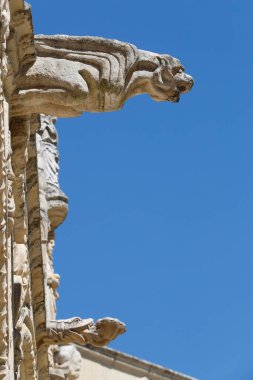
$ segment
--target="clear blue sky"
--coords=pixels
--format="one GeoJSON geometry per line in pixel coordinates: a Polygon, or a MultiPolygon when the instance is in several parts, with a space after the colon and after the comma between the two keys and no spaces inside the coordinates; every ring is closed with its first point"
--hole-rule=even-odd
{"type": "Polygon", "coordinates": [[[104,114],[85,114],[79,118],[58,120],[62,188],[69,197],[70,206],[68,218],[57,232],[55,259],[56,271],[61,274],[60,299],[58,303],[58,318],[75,316],[90,317],[116,316],[127,323],[128,332],[110,345],[114,348],[205,380],[253,380],[253,183],[252,70],[253,0],[180,0],[138,1],[32,0],[35,32],[49,34],[96,35],[130,42],[143,49],[170,54],[182,60],[187,72],[195,77],[195,86],[191,93],[183,96],[179,104],[155,103],[145,95],[128,101],[122,111],[104,114]]]}

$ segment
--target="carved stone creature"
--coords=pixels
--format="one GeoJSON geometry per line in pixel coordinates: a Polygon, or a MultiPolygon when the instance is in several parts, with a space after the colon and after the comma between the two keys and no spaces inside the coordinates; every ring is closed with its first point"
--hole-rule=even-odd
{"type": "Polygon", "coordinates": [[[111,318],[106,318],[100,319],[95,323],[92,318],[86,319],[81,319],[77,317],[64,320],[50,321],[47,330],[47,336],[43,340],[44,344],[48,345],[56,343],[62,345],[72,343],[83,345],[88,343],[95,346],[103,346],[107,344],[114,339],[119,335],[124,333],[126,329],[125,324],[117,319],[111,318]]]}
{"type": "Polygon", "coordinates": [[[189,91],[193,85],[192,77],[184,73],[184,69],[179,60],[168,55],[162,55],[138,49],[133,45],[115,40],[111,40],[98,37],[76,37],[60,35],[52,36],[38,35],[35,39],[37,58],[34,64],[25,72],[20,73],[17,78],[17,87],[11,101],[12,105],[11,109],[12,115],[39,113],[51,114],[62,117],[79,116],[83,111],[96,112],[114,111],[121,108],[126,100],[135,95],[147,93],[156,101],[167,101],[178,102],[181,94],[189,91]]]}
{"type": "Polygon", "coordinates": [[[61,346],[55,356],[56,369],[63,371],[67,380],[74,380],[78,378],[80,373],[81,367],[81,355],[73,345],[69,345],[65,346],[61,346]]]}

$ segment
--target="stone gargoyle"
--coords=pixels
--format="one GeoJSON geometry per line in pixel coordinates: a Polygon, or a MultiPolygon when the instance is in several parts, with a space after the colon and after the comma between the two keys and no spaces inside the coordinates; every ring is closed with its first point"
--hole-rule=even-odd
{"type": "Polygon", "coordinates": [[[62,345],[71,343],[75,343],[80,345],[89,344],[96,346],[103,346],[107,344],[118,336],[124,333],[126,330],[125,324],[117,319],[113,318],[106,318],[100,319],[95,322],[91,318],[87,319],[83,319],[76,317],[64,320],[50,321],[47,327],[47,336],[43,338],[43,343],[47,345],[54,344],[62,345]]]}
{"type": "Polygon", "coordinates": [[[39,35],[35,37],[36,58],[32,65],[19,73],[16,79],[16,88],[11,99],[11,115],[16,116],[34,113],[52,114],[61,117],[70,117],[77,116],[86,111],[91,112],[101,112],[112,111],[120,109],[128,98],[141,94],[148,93],[155,101],[165,101],[178,102],[181,94],[189,91],[193,85],[193,78],[186,74],[182,65],[179,60],[168,55],[162,55],[138,49],[133,44],[97,37],[75,37],[62,35],[50,36],[39,35]]]}

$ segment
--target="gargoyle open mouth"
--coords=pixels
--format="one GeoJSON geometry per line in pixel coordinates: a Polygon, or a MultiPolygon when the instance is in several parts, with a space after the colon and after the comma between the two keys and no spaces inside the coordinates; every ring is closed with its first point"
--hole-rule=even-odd
{"type": "Polygon", "coordinates": [[[176,91],[175,91],[173,95],[168,96],[167,100],[171,102],[179,102],[180,100],[180,91],[178,90],[176,91]]]}
{"type": "Polygon", "coordinates": [[[179,86],[178,89],[180,93],[183,93],[187,91],[187,88],[186,87],[182,85],[183,86],[179,86]]]}
{"type": "Polygon", "coordinates": [[[180,93],[186,93],[190,91],[193,86],[194,82],[195,81],[191,78],[187,84],[185,85],[180,85],[179,84],[178,89],[180,93]]]}

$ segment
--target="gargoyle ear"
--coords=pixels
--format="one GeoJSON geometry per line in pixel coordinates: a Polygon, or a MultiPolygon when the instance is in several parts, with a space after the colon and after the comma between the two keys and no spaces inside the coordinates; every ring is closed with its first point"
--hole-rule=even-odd
{"type": "Polygon", "coordinates": [[[159,66],[159,68],[158,66],[154,72],[153,77],[156,82],[160,84],[162,84],[164,82],[162,74],[162,69],[163,71],[162,67],[159,66]]]}
{"type": "Polygon", "coordinates": [[[166,67],[162,61],[161,59],[161,64],[158,66],[154,72],[154,75],[162,82],[166,72],[168,71],[166,67]]]}
{"type": "Polygon", "coordinates": [[[163,65],[163,60],[161,56],[158,56],[156,57],[158,61],[161,66],[163,65]]]}
{"type": "Polygon", "coordinates": [[[172,75],[170,73],[170,71],[169,71],[167,66],[162,66],[161,69],[161,74],[163,81],[169,80],[170,79],[172,75]]]}
{"type": "Polygon", "coordinates": [[[156,57],[159,63],[159,64],[160,67],[164,67],[168,66],[168,61],[164,58],[166,57],[160,56],[158,56],[156,57]]]}
{"type": "Polygon", "coordinates": [[[166,91],[168,90],[168,86],[172,79],[172,75],[171,74],[169,69],[168,71],[168,66],[161,64],[161,66],[157,67],[157,68],[154,72],[153,76],[154,82],[158,85],[160,89],[164,89],[166,91]]]}
{"type": "Polygon", "coordinates": [[[159,65],[156,71],[157,72],[159,72],[162,80],[163,81],[169,78],[170,77],[168,68],[168,63],[164,57],[158,56],[157,55],[158,62],[159,60],[159,65]]]}

